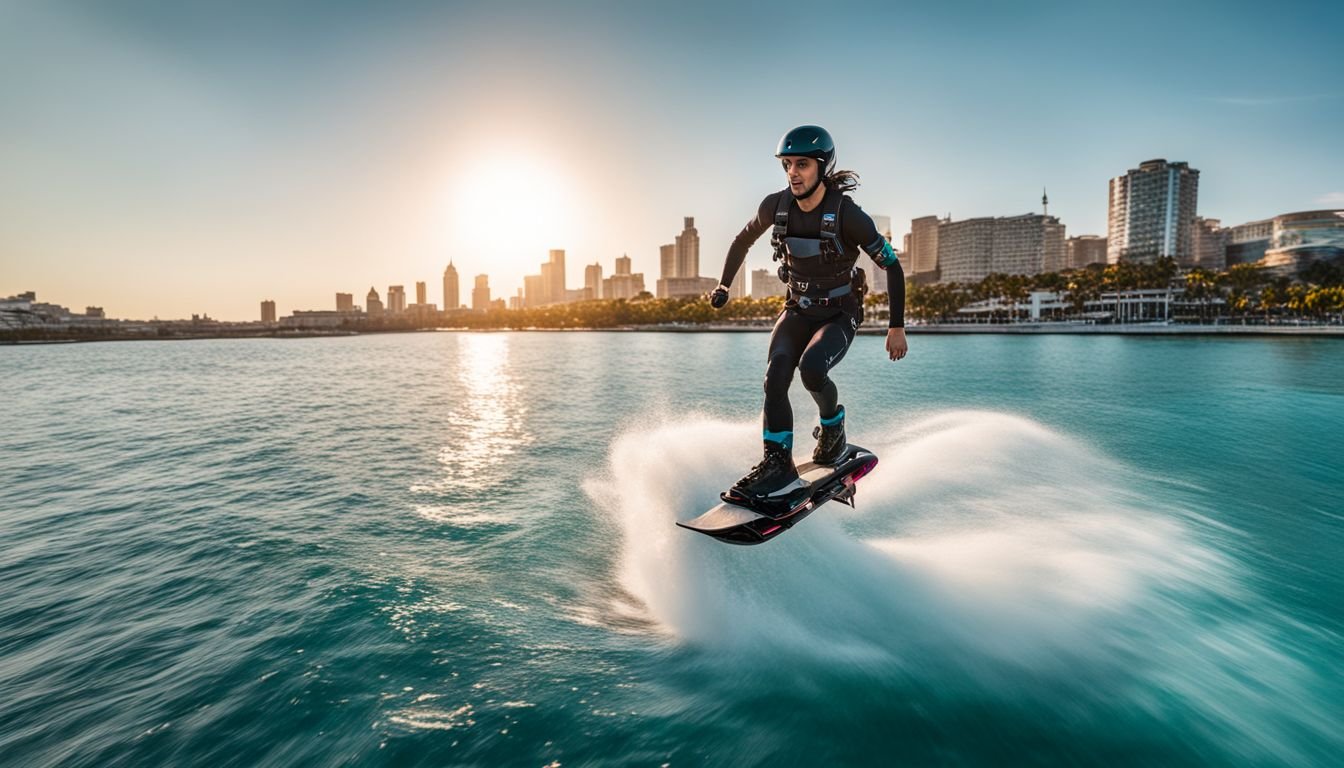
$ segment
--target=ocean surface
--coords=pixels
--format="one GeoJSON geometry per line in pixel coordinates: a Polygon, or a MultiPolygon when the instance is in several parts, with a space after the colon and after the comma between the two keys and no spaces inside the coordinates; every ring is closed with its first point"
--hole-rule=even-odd
{"type": "MultiPolygon", "coordinates": [[[[856,509],[829,504],[782,537],[759,547],[731,547],[673,525],[696,515],[757,459],[766,335],[751,333],[434,333],[315,339],[139,342],[0,347],[0,762],[6,766],[278,765],[673,766],[724,765],[1341,765],[1344,751],[1344,341],[1329,339],[914,336],[906,360],[888,362],[879,337],[860,337],[835,372],[853,441],[876,452],[881,464],[859,485],[856,509]]],[[[815,407],[795,380],[799,456],[811,453],[815,407]]]]}

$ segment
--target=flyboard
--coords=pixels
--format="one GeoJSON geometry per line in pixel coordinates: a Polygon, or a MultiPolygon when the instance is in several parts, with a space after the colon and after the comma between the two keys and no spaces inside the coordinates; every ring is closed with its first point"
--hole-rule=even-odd
{"type": "Polygon", "coordinates": [[[807,462],[797,467],[803,487],[781,499],[767,502],[744,497],[730,490],[721,494],[722,502],[701,515],[687,522],[677,522],[678,526],[702,533],[727,543],[743,545],[759,544],[783,533],[827,501],[836,500],[853,506],[856,482],[876,466],[878,460],[874,453],[850,444],[841,459],[831,466],[807,462]]]}

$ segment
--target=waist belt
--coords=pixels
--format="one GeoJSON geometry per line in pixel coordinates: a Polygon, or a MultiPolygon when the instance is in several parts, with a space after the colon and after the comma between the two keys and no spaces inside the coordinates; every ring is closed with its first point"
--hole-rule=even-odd
{"type": "Polygon", "coordinates": [[[853,290],[852,284],[848,283],[824,293],[809,295],[800,287],[808,284],[790,280],[789,286],[792,293],[802,295],[796,295],[793,300],[801,308],[806,309],[813,306],[827,307],[839,305],[842,298],[853,290]]]}

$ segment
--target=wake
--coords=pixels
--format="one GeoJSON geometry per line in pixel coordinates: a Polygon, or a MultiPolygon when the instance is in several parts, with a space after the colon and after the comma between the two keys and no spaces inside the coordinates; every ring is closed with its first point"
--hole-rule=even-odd
{"type": "MultiPolygon", "coordinates": [[[[1235,567],[1191,515],[1163,500],[1164,485],[1092,450],[1087,444],[1023,417],[995,412],[959,411],[935,414],[905,427],[850,435],[854,442],[876,452],[881,463],[858,487],[857,509],[827,503],[790,532],[764,545],[737,548],[673,526],[706,510],[759,452],[758,426],[703,418],[672,419],[629,429],[612,443],[607,472],[587,484],[596,509],[618,530],[622,543],[616,579],[674,642],[712,652],[740,667],[791,659],[795,669],[852,670],[872,680],[923,680],[1020,700],[1035,695],[1113,702],[1121,690],[1121,706],[1158,710],[1175,700],[1198,714],[1210,737],[1250,740],[1259,750],[1293,750],[1274,721],[1303,696],[1305,670],[1276,647],[1288,630],[1267,607],[1248,616],[1245,605],[1258,599],[1240,584],[1235,567]],[[1024,679],[1038,682],[1040,694],[1021,687],[1024,679]]],[[[1295,726],[1318,730],[1317,716],[1307,711],[1295,726]]]]}

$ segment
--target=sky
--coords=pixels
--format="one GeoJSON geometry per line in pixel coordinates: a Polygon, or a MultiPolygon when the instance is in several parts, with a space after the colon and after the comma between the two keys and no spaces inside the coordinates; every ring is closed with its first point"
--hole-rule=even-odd
{"type": "MultiPolygon", "coordinates": [[[[1043,187],[1069,235],[1105,234],[1107,181],[1150,158],[1186,161],[1200,171],[1198,213],[1233,224],[1293,211],[1344,206],[1344,65],[1338,56],[1344,2],[1213,2],[637,3],[487,3],[318,1],[0,0],[0,297],[32,289],[43,300],[75,307],[104,306],[109,317],[259,319],[259,301],[273,298],[282,317],[297,309],[334,309],[335,292],[365,293],[426,280],[429,301],[442,304],[441,275],[450,258],[460,273],[465,302],[475,275],[488,273],[493,296],[512,296],[554,247],[566,250],[569,287],[582,286],[584,264],[600,263],[606,275],[624,253],[653,290],[659,251],[692,215],[701,237],[701,275],[718,276],[729,244],[764,196],[785,186],[774,150],[781,135],[798,124],[822,124],[836,138],[839,165],[862,175],[854,198],[868,213],[891,216],[898,246],[911,218],[938,213],[959,219],[1039,212],[1043,187]]],[[[769,266],[768,236],[750,252],[749,269],[769,266]]]]}

